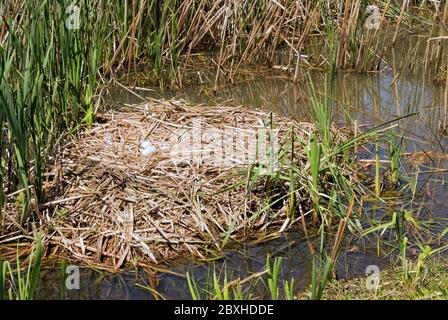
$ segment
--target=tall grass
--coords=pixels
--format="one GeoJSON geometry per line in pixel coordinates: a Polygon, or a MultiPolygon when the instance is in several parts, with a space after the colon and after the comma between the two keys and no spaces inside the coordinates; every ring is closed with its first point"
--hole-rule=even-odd
{"type": "MultiPolygon", "coordinates": [[[[81,30],[67,30],[65,22],[65,11],[62,5],[53,6],[51,1],[29,1],[21,7],[21,20],[16,20],[9,1],[3,9],[6,36],[2,40],[0,50],[0,96],[2,127],[2,162],[7,163],[0,172],[7,193],[18,186],[26,196],[20,219],[21,224],[26,220],[33,198],[35,203],[42,201],[44,197],[43,182],[43,171],[46,164],[46,156],[52,152],[52,147],[66,129],[75,128],[84,122],[88,124],[93,121],[93,98],[97,84],[96,73],[99,56],[95,47],[89,43],[101,43],[99,34],[93,31],[96,27],[95,21],[82,24],[81,30]]],[[[89,8],[87,1],[82,8],[87,12],[89,8]]]]}
{"type": "Polygon", "coordinates": [[[6,297],[11,300],[15,299],[18,300],[33,300],[40,278],[42,254],[42,240],[39,234],[37,235],[35,247],[32,250],[30,254],[27,258],[28,260],[27,265],[23,266],[17,253],[17,257],[14,269],[9,262],[5,261],[0,263],[0,300],[6,297]],[[9,286],[8,290],[6,290],[6,280],[8,280],[9,286]]]}
{"type": "MultiPolygon", "coordinates": [[[[408,1],[408,7],[395,1],[335,0],[311,0],[307,1],[277,0],[226,1],[222,0],[140,0],[130,1],[108,0],[76,0],[80,13],[79,29],[67,28],[67,9],[73,1],[5,0],[0,5],[0,121],[1,127],[0,152],[0,215],[12,193],[20,200],[21,213],[16,225],[21,226],[39,213],[38,204],[45,200],[45,170],[64,134],[76,132],[79,127],[92,125],[100,99],[102,85],[123,74],[129,75],[129,82],[139,72],[161,84],[182,85],[192,59],[197,52],[214,51],[216,67],[215,86],[223,76],[232,82],[243,63],[274,64],[277,49],[289,50],[288,65],[296,69],[294,77],[297,81],[300,54],[305,51],[308,35],[324,35],[326,54],[323,65],[330,74],[329,89],[320,96],[311,88],[313,111],[318,131],[307,141],[300,141],[306,152],[311,167],[303,169],[294,165],[294,158],[280,165],[287,168],[288,176],[269,175],[270,185],[280,178],[289,182],[289,191],[284,198],[290,200],[289,217],[303,211],[298,198],[301,192],[312,197],[314,222],[319,226],[321,240],[320,249],[315,257],[312,286],[313,298],[320,298],[332,270],[345,229],[351,224],[356,229],[357,217],[346,217],[363,193],[340,168],[339,161],[361,141],[377,137],[377,127],[340,145],[335,144],[331,130],[333,117],[332,106],[334,73],[343,70],[376,71],[380,68],[388,27],[387,22],[396,22],[392,42],[396,41],[400,26],[409,27],[417,21],[430,30],[426,59],[440,69],[447,65],[443,44],[448,18],[448,1],[432,2],[408,1]],[[369,15],[367,7],[370,3],[380,7],[381,30],[366,30],[365,23],[369,15]],[[326,236],[324,229],[338,224],[338,237],[329,256],[324,251],[326,236]],[[323,184],[333,186],[325,194],[322,190],[323,184]]],[[[33,266],[29,265],[25,278],[18,275],[17,297],[28,299],[34,296],[40,264],[41,244],[36,247],[33,266]]],[[[391,159],[390,178],[394,185],[398,182],[400,149],[393,139],[389,149],[391,159]]],[[[278,273],[280,263],[277,259],[269,273],[268,285],[272,298],[278,298],[278,273]]],[[[216,295],[224,299],[230,297],[226,278],[222,288],[215,274],[213,282],[216,295]]],[[[4,289],[7,276],[13,271],[7,262],[0,265],[0,295],[4,289]]],[[[199,298],[200,294],[192,279],[188,278],[191,291],[199,298]]],[[[378,157],[376,195],[381,197],[378,157]]],[[[290,150],[294,156],[294,143],[298,138],[291,133],[290,150]]],[[[293,283],[285,283],[286,291],[292,297],[293,283]]],[[[377,228],[393,227],[397,215],[393,215],[391,223],[377,228]]],[[[260,179],[259,175],[250,171],[249,180],[260,179]]],[[[242,297],[241,290],[234,288],[233,297],[242,297]]],[[[263,210],[267,210],[276,203],[269,203],[263,210]]],[[[448,98],[448,73],[446,84],[448,98]]]]}
{"type": "MultiPolygon", "coordinates": [[[[114,0],[80,0],[76,2],[80,13],[79,29],[67,28],[67,21],[71,13],[67,11],[72,1],[6,0],[0,7],[1,24],[0,29],[0,122],[2,126],[0,182],[3,186],[0,196],[2,209],[6,195],[19,189],[26,197],[20,219],[22,224],[45,196],[43,172],[55,145],[64,133],[92,123],[98,106],[101,83],[124,72],[130,75],[145,69],[148,76],[158,82],[182,85],[184,74],[194,52],[219,49],[216,79],[225,76],[232,81],[242,64],[247,62],[273,64],[276,50],[286,48],[290,51],[289,63],[296,61],[310,34],[326,34],[327,45],[332,56],[330,70],[347,69],[370,70],[379,65],[382,50],[375,33],[365,31],[364,24],[367,17],[367,2],[359,0],[341,1],[316,0],[310,1],[283,0],[279,1],[257,0],[248,1],[174,0],[160,1],[150,0],[122,1],[114,0]]],[[[395,6],[382,1],[373,1],[383,10],[382,21],[388,18],[400,23],[415,17],[394,14],[395,6]]],[[[438,4],[437,17],[443,21],[447,19],[448,5],[438,4]]],[[[437,57],[443,56],[443,50],[437,49],[437,57]]],[[[438,29],[431,34],[444,35],[438,29]]]]}
{"type": "Polygon", "coordinates": [[[8,262],[0,260],[0,300],[3,300],[5,295],[5,294],[6,275],[7,263],[8,262]]]}

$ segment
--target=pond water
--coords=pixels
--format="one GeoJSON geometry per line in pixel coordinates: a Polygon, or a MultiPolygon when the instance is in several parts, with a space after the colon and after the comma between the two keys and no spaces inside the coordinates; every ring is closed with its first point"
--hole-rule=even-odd
{"type": "MultiPolygon", "coordinates": [[[[419,217],[431,222],[434,230],[446,229],[448,189],[445,182],[448,159],[446,155],[447,137],[439,132],[439,120],[443,117],[444,93],[444,84],[433,83],[436,74],[415,61],[415,56],[423,57],[425,46],[415,37],[408,37],[397,42],[400,46],[388,50],[385,56],[384,70],[380,73],[359,74],[352,72],[339,73],[336,78],[334,96],[337,123],[343,124],[350,118],[356,120],[359,126],[379,124],[391,119],[418,111],[419,114],[405,119],[399,123],[400,134],[405,136],[403,142],[406,152],[427,157],[424,161],[403,163],[407,173],[417,179],[419,188],[424,191],[424,198],[417,200],[408,200],[401,205],[419,217]]],[[[81,270],[80,290],[66,291],[62,297],[68,299],[154,299],[153,293],[140,286],[152,286],[162,297],[170,299],[190,299],[186,278],[181,276],[188,271],[200,283],[206,282],[213,270],[225,270],[229,278],[245,278],[264,269],[267,254],[283,257],[281,280],[295,278],[298,290],[305,288],[310,282],[311,255],[301,232],[290,232],[280,238],[261,244],[247,244],[228,253],[223,257],[207,263],[200,263],[186,259],[174,262],[170,269],[179,275],[160,273],[156,282],[150,284],[145,270],[132,270],[111,274],[85,268],[81,270]]],[[[207,72],[193,74],[193,82],[204,83],[173,92],[161,92],[156,87],[149,90],[135,90],[140,96],[147,97],[181,98],[194,103],[210,104],[230,101],[236,105],[253,106],[302,119],[310,119],[308,81],[293,82],[275,72],[266,71],[261,74],[254,74],[233,84],[221,83],[215,93],[212,89],[213,85],[207,82],[207,72]]],[[[341,279],[364,275],[367,265],[385,266],[395,258],[391,255],[385,255],[382,249],[379,256],[376,239],[357,239],[348,237],[342,250],[336,269],[336,276],[341,279]]],[[[36,298],[57,299],[61,297],[59,272],[50,268],[45,270],[36,298]]],[[[110,91],[108,107],[115,108],[123,104],[142,103],[141,99],[131,92],[118,88],[110,91]]],[[[267,289],[260,280],[252,289],[254,296],[267,297],[267,289]]],[[[318,90],[322,90],[323,74],[316,70],[311,76],[318,90]]],[[[374,155],[366,153],[365,158],[373,159],[374,155]]],[[[378,210],[379,215],[384,214],[384,210],[378,210]]]]}

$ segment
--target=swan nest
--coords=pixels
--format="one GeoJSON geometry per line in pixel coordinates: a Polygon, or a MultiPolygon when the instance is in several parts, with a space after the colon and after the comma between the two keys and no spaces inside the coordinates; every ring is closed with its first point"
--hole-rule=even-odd
{"type": "MultiPolygon", "coordinates": [[[[317,134],[314,125],[258,110],[226,105],[211,107],[200,105],[190,105],[182,100],[150,100],[127,110],[99,113],[93,126],[64,141],[48,172],[45,184],[46,202],[38,206],[36,219],[45,233],[45,242],[52,248],[54,253],[106,268],[117,270],[127,264],[151,266],[160,265],[176,257],[189,256],[205,258],[206,252],[221,252],[227,245],[249,241],[262,241],[276,237],[309,214],[312,207],[309,191],[311,178],[306,150],[311,132],[317,134]],[[292,164],[299,169],[295,175],[294,210],[290,210],[291,188],[289,180],[292,164]]],[[[342,142],[348,138],[342,129],[333,128],[333,138],[342,142]]],[[[346,172],[355,176],[354,170],[347,165],[346,172]]],[[[14,221],[11,213],[9,222],[14,221]]]]}

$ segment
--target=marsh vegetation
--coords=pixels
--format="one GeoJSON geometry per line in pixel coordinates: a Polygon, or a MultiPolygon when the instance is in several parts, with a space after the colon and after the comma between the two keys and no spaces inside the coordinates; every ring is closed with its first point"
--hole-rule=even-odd
{"type": "MultiPolygon", "coordinates": [[[[0,6],[0,119],[2,134],[0,141],[0,256],[0,296],[12,299],[32,299],[37,291],[40,268],[63,260],[112,272],[127,268],[143,268],[148,279],[138,286],[155,298],[169,298],[169,293],[157,291],[159,273],[177,274],[185,284],[184,289],[195,299],[220,299],[265,298],[278,299],[338,297],[334,288],[328,296],[324,293],[330,282],[341,277],[341,258],[348,252],[368,252],[400,268],[396,274],[406,286],[416,288],[435,264],[427,261],[444,254],[447,245],[446,170],[446,145],[448,101],[448,3],[444,1],[346,0],[272,1],[148,0],[122,1],[107,0],[41,1],[5,0],[0,6]],[[233,161],[231,166],[218,162],[208,163],[201,148],[201,162],[172,163],[162,151],[175,129],[185,134],[199,117],[207,129],[230,129],[245,132],[260,128],[268,132],[268,148],[254,150],[271,161],[233,161]],[[258,246],[292,234],[300,238],[293,241],[306,252],[307,271],[292,277],[284,271],[286,258],[279,251],[264,257],[260,269],[234,275],[222,266],[227,254],[247,244],[258,246]],[[177,260],[188,255],[210,266],[206,279],[199,280],[190,272],[176,272],[177,260]],[[273,148],[272,132],[278,132],[278,148],[273,148]],[[127,96],[121,103],[116,95],[127,96]]],[[[249,144],[238,132],[232,139],[232,149],[245,149],[249,144]]]]}

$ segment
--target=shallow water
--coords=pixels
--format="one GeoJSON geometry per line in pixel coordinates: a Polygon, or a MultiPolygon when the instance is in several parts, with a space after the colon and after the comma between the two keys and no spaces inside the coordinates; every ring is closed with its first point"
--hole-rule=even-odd
{"type": "MultiPolygon", "coordinates": [[[[444,86],[433,84],[434,73],[423,69],[423,65],[408,66],[409,54],[425,48],[416,49],[417,39],[410,37],[396,48],[391,48],[385,58],[384,71],[378,74],[339,73],[336,78],[334,97],[337,123],[346,123],[349,118],[356,120],[359,126],[376,124],[418,111],[418,115],[400,121],[400,132],[405,135],[406,151],[412,153],[425,151],[433,156],[415,166],[410,162],[403,163],[409,173],[420,172],[416,177],[420,188],[425,191],[425,197],[420,201],[410,201],[403,206],[414,212],[416,216],[435,222],[434,228],[440,230],[446,228],[448,190],[445,182],[446,174],[443,170],[448,168],[448,157],[444,157],[448,139],[438,132],[438,122],[443,114],[443,102],[444,86]]],[[[216,92],[211,89],[212,85],[208,83],[173,92],[160,92],[157,88],[135,92],[144,97],[174,97],[197,103],[211,104],[229,101],[236,105],[253,106],[302,119],[310,119],[308,85],[305,80],[294,83],[281,77],[275,72],[265,72],[261,75],[254,74],[250,79],[233,84],[222,83],[216,92]]],[[[311,258],[307,245],[300,232],[287,233],[281,238],[262,244],[254,245],[246,244],[239,249],[228,253],[223,258],[207,263],[199,264],[194,261],[178,261],[172,268],[176,273],[184,274],[188,271],[198,282],[206,282],[212,270],[226,270],[230,280],[238,277],[242,279],[264,269],[267,254],[284,257],[281,279],[296,278],[298,290],[309,285],[311,258]]],[[[143,270],[134,270],[113,274],[103,274],[87,268],[82,270],[80,290],[67,291],[63,298],[72,299],[153,299],[152,293],[135,284],[146,285],[148,278],[143,270]]],[[[368,240],[347,239],[336,268],[336,278],[348,278],[364,275],[367,265],[386,266],[394,257],[378,257],[376,243],[368,240]]],[[[160,274],[155,290],[165,298],[174,299],[190,298],[186,278],[169,274],[160,274]]],[[[59,273],[52,269],[44,271],[37,298],[60,298],[60,284],[59,273]]],[[[111,91],[108,98],[112,109],[122,105],[142,102],[137,96],[125,90],[117,89],[111,91]]],[[[251,289],[256,297],[267,297],[267,291],[264,285],[260,282],[251,289]]],[[[322,73],[314,72],[311,77],[319,90],[323,77],[322,73]]],[[[199,83],[208,77],[205,72],[192,81],[199,83]]],[[[364,158],[373,159],[373,155],[366,153],[364,158]]],[[[384,214],[383,210],[378,209],[378,215],[384,214]]]]}
{"type": "MultiPolygon", "coordinates": [[[[185,261],[180,265],[173,267],[173,271],[182,274],[188,272],[199,283],[208,283],[214,269],[218,274],[225,271],[229,281],[233,279],[243,279],[253,274],[263,271],[265,267],[265,259],[268,254],[274,256],[283,257],[282,268],[280,278],[287,280],[294,278],[296,291],[304,289],[310,282],[310,262],[311,257],[306,243],[299,234],[288,233],[281,238],[266,243],[262,245],[248,245],[227,254],[222,258],[212,262],[200,264],[196,261],[185,261]]],[[[80,290],[66,290],[61,294],[61,278],[58,272],[51,268],[44,271],[40,286],[37,293],[37,299],[59,299],[61,296],[66,299],[154,299],[153,294],[140,286],[149,286],[148,277],[143,270],[131,270],[113,274],[101,272],[86,268],[82,268],[80,272],[80,290]]],[[[343,249],[336,267],[336,277],[341,280],[364,275],[368,265],[375,265],[382,267],[387,265],[388,259],[376,257],[374,250],[365,249],[365,252],[353,252],[343,249]]],[[[157,284],[154,289],[163,297],[169,299],[191,299],[185,277],[165,273],[159,275],[157,284]]],[[[250,288],[250,292],[257,298],[269,298],[266,288],[261,281],[250,288]]]]}

